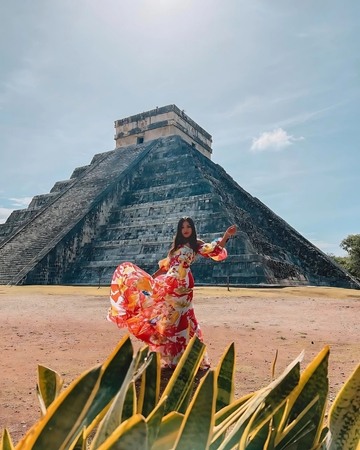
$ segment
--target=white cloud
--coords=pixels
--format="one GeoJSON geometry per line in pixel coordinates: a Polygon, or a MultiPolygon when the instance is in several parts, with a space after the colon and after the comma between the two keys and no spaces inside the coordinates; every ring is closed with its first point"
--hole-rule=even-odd
{"type": "Polygon", "coordinates": [[[10,215],[12,213],[13,209],[5,208],[0,207],[0,224],[5,223],[5,222],[10,215]]]}
{"type": "Polygon", "coordinates": [[[270,132],[262,132],[258,138],[253,138],[251,149],[252,151],[259,152],[266,150],[272,150],[277,151],[282,150],[286,147],[292,145],[294,141],[304,138],[295,138],[291,135],[288,135],[286,131],[281,128],[277,128],[270,132]]]}
{"type": "Polygon", "coordinates": [[[21,198],[8,198],[6,202],[10,204],[10,208],[8,208],[0,206],[0,224],[5,223],[8,218],[13,211],[13,210],[18,209],[23,209],[27,207],[31,201],[33,197],[23,197],[21,198]]]}
{"type": "Polygon", "coordinates": [[[23,197],[21,198],[9,198],[8,201],[9,199],[12,203],[14,207],[23,207],[23,208],[28,206],[32,199],[32,197],[23,197]]]}

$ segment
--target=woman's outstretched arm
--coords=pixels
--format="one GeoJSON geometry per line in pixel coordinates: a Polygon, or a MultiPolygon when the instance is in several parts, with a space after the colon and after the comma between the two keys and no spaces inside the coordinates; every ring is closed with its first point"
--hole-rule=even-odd
{"type": "Polygon", "coordinates": [[[154,278],[154,279],[160,275],[164,274],[167,271],[162,268],[161,268],[159,269],[153,274],[152,273],[152,278],[154,278]]]}
{"type": "Polygon", "coordinates": [[[223,237],[219,242],[218,240],[218,245],[221,245],[219,246],[224,247],[230,236],[232,236],[236,234],[237,229],[236,225],[231,225],[226,231],[223,237]]]}

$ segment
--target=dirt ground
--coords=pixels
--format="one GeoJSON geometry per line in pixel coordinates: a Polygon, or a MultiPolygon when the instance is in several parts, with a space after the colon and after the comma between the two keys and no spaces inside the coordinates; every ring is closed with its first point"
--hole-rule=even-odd
{"type": "MultiPolygon", "coordinates": [[[[304,348],[306,352],[302,365],[303,369],[326,344],[330,345],[329,379],[330,383],[329,401],[332,400],[360,361],[360,291],[330,288],[301,287],[277,289],[231,289],[229,293],[226,288],[196,288],[194,297],[195,311],[202,328],[210,357],[214,368],[227,346],[234,341],[236,346],[237,363],[236,372],[236,398],[268,384],[270,380],[271,366],[276,349],[279,353],[276,368],[276,377],[304,348]]],[[[59,372],[67,385],[85,370],[105,360],[125,332],[106,320],[109,290],[105,288],[44,286],[10,287],[0,285],[0,429],[7,427],[14,442],[18,442],[28,429],[39,419],[40,414],[35,388],[37,380],[37,364],[45,365],[59,372]]],[[[141,343],[133,339],[134,347],[139,348],[141,343]]]]}

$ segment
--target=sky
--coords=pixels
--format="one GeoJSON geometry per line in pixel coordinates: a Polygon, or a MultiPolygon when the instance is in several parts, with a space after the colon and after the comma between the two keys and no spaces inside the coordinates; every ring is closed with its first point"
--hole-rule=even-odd
{"type": "Polygon", "coordinates": [[[114,121],[160,106],[175,104],[213,136],[213,161],[219,164],[248,192],[259,199],[325,253],[345,254],[338,245],[347,235],[360,233],[360,150],[359,146],[360,118],[360,26],[360,2],[355,0],[279,1],[244,0],[27,0],[16,2],[1,0],[0,31],[0,223],[4,223],[12,210],[26,208],[33,196],[49,192],[55,182],[69,178],[75,167],[89,164],[94,154],[113,150],[114,121]]]}

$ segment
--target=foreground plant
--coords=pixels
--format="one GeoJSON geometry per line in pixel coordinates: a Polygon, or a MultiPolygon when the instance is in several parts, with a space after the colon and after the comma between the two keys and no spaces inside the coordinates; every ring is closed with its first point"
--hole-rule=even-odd
{"type": "Polygon", "coordinates": [[[160,398],[159,394],[161,369],[159,355],[154,353],[149,354],[147,346],[134,355],[129,336],[121,341],[105,363],[84,373],[61,393],[62,379],[56,372],[42,366],[38,367],[39,381],[37,390],[42,416],[15,448],[6,428],[1,439],[0,450],[114,450],[118,449],[153,450],[228,450],[232,449],[249,450],[360,450],[360,364],[336,398],[329,414],[329,428],[323,426],[328,392],[328,381],[327,377],[329,350],[326,346],[300,375],[300,364],[303,354],[294,360],[280,376],[267,387],[234,401],[235,352],[233,343],[228,347],[217,368],[208,372],[202,379],[193,396],[193,384],[206,347],[196,336],[192,339],[160,398]],[[135,391],[135,380],[140,379],[140,392],[135,391]],[[96,429],[95,435],[90,444],[88,435],[96,429]]]}

